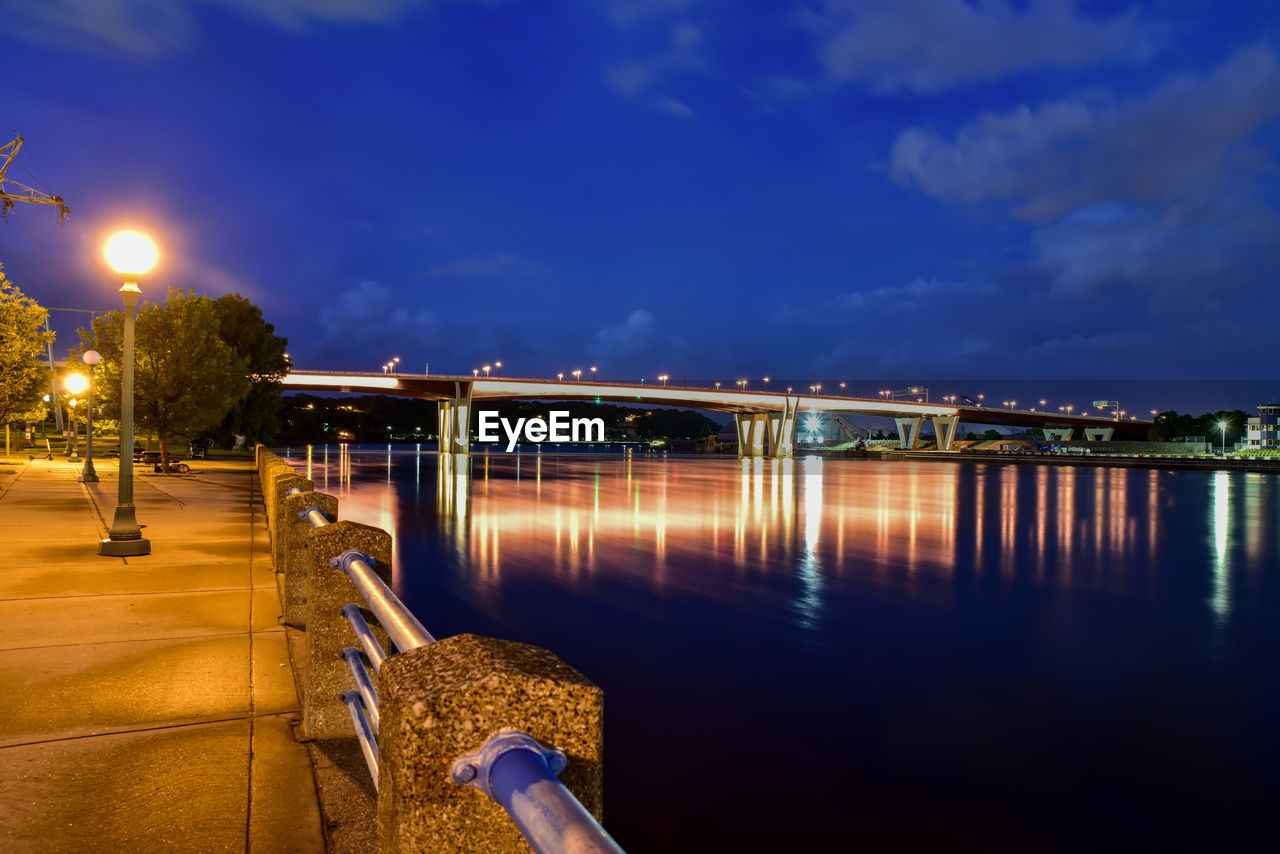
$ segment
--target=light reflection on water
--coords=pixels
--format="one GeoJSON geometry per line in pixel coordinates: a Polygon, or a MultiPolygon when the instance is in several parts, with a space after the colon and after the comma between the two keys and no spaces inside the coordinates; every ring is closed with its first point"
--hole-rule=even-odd
{"type": "Polygon", "coordinates": [[[341,517],[384,527],[395,535],[395,588],[438,637],[468,631],[519,639],[553,649],[605,688],[609,709],[606,825],[632,851],[671,850],[668,834],[677,827],[691,850],[781,850],[808,841],[861,840],[874,847],[948,847],[968,838],[990,849],[1044,848],[1037,829],[1048,825],[1080,843],[1116,828],[1091,824],[1080,794],[1127,805],[1120,836],[1155,848],[1249,826],[1255,805],[1280,793],[1273,770],[1280,757],[1270,722],[1280,713],[1273,678],[1279,646],[1280,490],[1264,475],[1060,467],[885,463],[810,458],[782,461],[625,454],[477,453],[468,458],[330,447],[311,454],[316,488],[339,496],[341,517]],[[653,791],[690,755],[725,772],[713,787],[655,806],[653,791]],[[805,769],[806,786],[780,783],[818,737],[824,761],[805,769]],[[1195,794],[1208,773],[1219,779],[1217,799],[1207,807],[1195,794]],[[1192,817],[1179,832],[1154,826],[1169,813],[1192,817]]]}

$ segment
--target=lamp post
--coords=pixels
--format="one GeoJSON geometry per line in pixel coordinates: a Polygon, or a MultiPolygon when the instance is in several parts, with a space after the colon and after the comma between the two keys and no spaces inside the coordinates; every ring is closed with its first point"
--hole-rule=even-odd
{"type": "Polygon", "coordinates": [[[153,269],[158,258],[158,249],[149,237],[141,232],[128,230],[115,233],[107,240],[104,251],[107,263],[125,279],[120,290],[123,302],[122,373],[118,497],[108,539],[100,541],[99,554],[109,556],[140,556],[150,554],[150,541],[142,537],[133,502],[134,380],[134,327],[137,302],[140,295],[137,278],[153,269]]]}
{"type": "Polygon", "coordinates": [[[1226,421],[1220,421],[1218,426],[1221,428],[1222,434],[1222,456],[1225,460],[1225,435],[1227,427],[1228,426],[1226,421]]]}
{"type": "Polygon", "coordinates": [[[82,357],[83,361],[89,367],[88,382],[88,403],[86,417],[86,452],[85,463],[78,480],[82,482],[99,482],[93,463],[93,383],[95,367],[101,360],[100,354],[94,350],[86,350],[82,357]]]}
{"type": "Polygon", "coordinates": [[[571,372],[574,377],[576,382],[580,382],[582,371],[581,369],[576,369],[571,372]]]}
{"type": "Polygon", "coordinates": [[[494,366],[496,370],[496,376],[501,378],[501,370],[503,362],[499,361],[495,361],[494,366]]]}
{"type": "Polygon", "coordinates": [[[489,378],[492,366],[488,364],[482,366],[482,370],[486,373],[486,378],[489,378]]]}
{"type": "Polygon", "coordinates": [[[597,375],[597,366],[590,366],[590,370],[592,374],[592,382],[594,383],[596,379],[597,375]]]}

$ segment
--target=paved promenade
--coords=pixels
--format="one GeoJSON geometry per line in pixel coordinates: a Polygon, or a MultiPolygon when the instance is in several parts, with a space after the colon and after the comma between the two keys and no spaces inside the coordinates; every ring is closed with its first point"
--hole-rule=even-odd
{"type": "Polygon", "coordinates": [[[196,476],[166,477],[136,471],[136,505],[153,553],[145,558],[105,558],[96,553],[115,505],[117,469],[112,461],[99,465],[100,484],[78,484],[77,466],[61,460],[13,463],[0,462],[0,533],[6,553],[0,572],[0,807],[0,852],[249,852],[323,851],[325,847],[309,749],[295,740],[298,706],[259,497],[250,460],[196,462],[196,476]]]}

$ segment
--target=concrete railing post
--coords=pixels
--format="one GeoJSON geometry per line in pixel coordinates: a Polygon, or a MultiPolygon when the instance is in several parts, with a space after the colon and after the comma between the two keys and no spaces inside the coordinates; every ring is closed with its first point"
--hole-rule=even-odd
{"type": "MultiPolygon", "coordinates": [[[[355,587],[341,570],[329,564],[349,549],[359,550],[372,559],[374,569],[389,585],[391,581],[391,536],[381,529],[349,521],[340,521],[307,532],[307,549],[310,559],[305,581],[306,669],[304,681],[303,716],[305,733],[312,738],[351,736],[354,732],[351,717],[339,695],[351,688],[351,673],[340,652],[348,646],[359,647],[359,641],[340,608],[349,603],[364,605],[355,587]]],[[[365,616],[384,650],[391,652],[386,634],[366,610],[365,616]]]]}
{"type": "Polygon", "coordinates": [[[512,727],[568,754],[568,766],[559,778],[599,821],[602,810],[602,739],[603,695],[601,689],[549,651],[522,643],[464,634],[389,657],[381,669],[380,701],[378,831],[380,852],[528,852],[528,845],[504,810],[476,789],[452,782],[449,768],[454,759],[481,746],[493,733],[512,727]]]}
{"type": "Polygon", "coordinates": [[[281,501],[279,527],[284,547],[282,565],[277,565],[277,569],[284,572],[284,623],[297,628],[304,628],[306,624],[306,578],[311,560],[308,535],[314,528],[311,522],[299,514],[314,506],[321,511],[330,523],[337,521],[338,499],[332,495],[310,491],[286,497],[281,501]]]}
{"type": "Polygon", "coordinates": [[[273,565],[277,572],[285,572],[285,549],[287,524],[282,512],[282,506],[288,490],[295,488],[303,492],[311,492],[314,488],[314,482],[297,474],[289,465],[281,464],[284,468],[273,471],[269,482],[269,491],[264,487],[264,498],[269,504],[268,516],[270,528],[273,565]]]}

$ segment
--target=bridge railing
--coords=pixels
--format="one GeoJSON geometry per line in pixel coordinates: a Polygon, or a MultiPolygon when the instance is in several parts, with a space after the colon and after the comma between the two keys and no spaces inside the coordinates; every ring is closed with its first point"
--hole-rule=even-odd
{"type": "Polygon", "coordinates": [[[376,792],[379,847],[381,851],[450,851],[621,852],[599,823],[602,804],[602,692],[551,652],[524,644],[472,635],[436,640],[390,588],[391,538],[386,531],[337,518],[338,499],[320,492],[271,451],[258,446],[257,461],[276,569],[282,574],[285,622],[305,631],[305,661],[301,674],[304,730],[311,739],[357,738],[376,792]]]}

